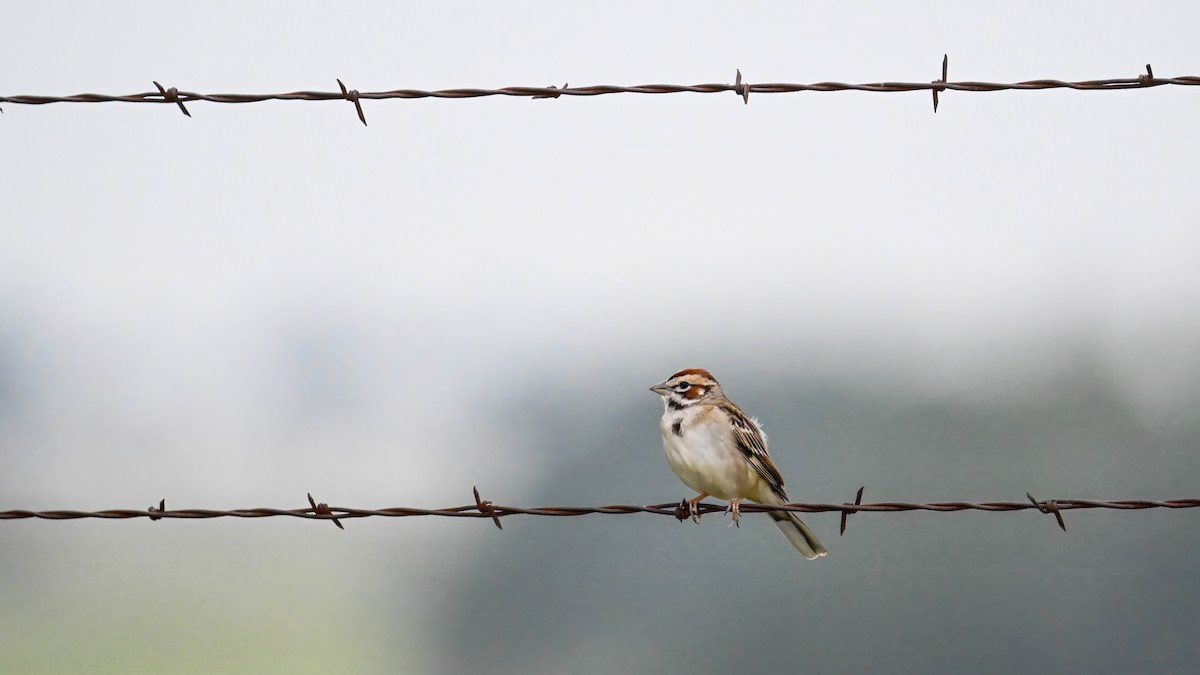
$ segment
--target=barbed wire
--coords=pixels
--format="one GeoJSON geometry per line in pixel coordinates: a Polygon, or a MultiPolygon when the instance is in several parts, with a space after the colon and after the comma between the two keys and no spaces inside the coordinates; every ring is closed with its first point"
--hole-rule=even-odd
{"type": "MultiPolygon", "coordinates": [[[[253,508],[227,510],[193,509],[166,510],[165,499],[145,510],[125,509],[110,509],[98,511],[52,510],[43,511],[21,510],[0,511],[0,520],[38,519],[45,520],[107,519],[189,519],[289,517],[332,521],[344,530],[341,520],[372,517],[414,517],[489,518],[502,530],[501,518],[517,515],[568,517],[591,515],[625,515],[641,513],[673,516],[682,522],[693,515],[687,502],[638,505],[519,507],[497,505],[480,497],[478,489],[473,488],[475,504],[434,509],[399,507],[372,509],[330,506],[316,501],[308,493],[309,508],[293,509],[253,508]]],[[[1034,509],[1044,514],[1053,514],[1059,526],[1066,531],[1062,511],[1081,509],[1105,509],[1128,510],[1200,508],[1200,499],[1142,500],[1097,500],[1075,499],[1039,500],[1027,493],[1025,502],[944,502],[922,503],[892,502],[862,503],[863,488],[859,487],[853,503],[791,503],[777,506],[746,503],[740,507],[742,513],[789,511],[804,513],[837,512],[841,514],[841,533],[845,531],[848,516],[862,512],[898,512],[921,511],[943,513],[964,511],[1009,512],[1034,509]]],[[[725,513],[727,506],[701,502],[696,505],[696,514],[725,513]]]]}
{"type": "Polygon", "coordinates": [[[155,80],[156,91],[125,95],[81,94],[66,96],[24,95],[0,96],[0,103],[39,105],[55,103],[105,103],[109,102],[175,104],[185,116],[192,117],[185,104],[201,101],[216,103],[255,103],[269,101],[316,101],[345,100],[353,103],[359,119],[366,126],[361,100],[442,98],[446,99],[463,99],[496,96],[519,97],[534,99],[556,99],[564,96],[583,97],[617,94],[734,93],[747,103],[751,93],[770,94],[809,92],[858,91],[885,93],[931,91],[935,114],[939,104],[939,93],[947,91],[984,92],[1027,90],[1067,89],[1089,91],[1106,91],[1149,88],[1169,85],[1200,86],[1199,76],[1155,77],[1150,64],[1145,65],[1146,73],[1135,77],[1077,81],[1042,79],[1011,83],[948,80],[948,56],[944,56],[940,78],[927,82],[882,82],[855,84],[829,81],[806,84],[790,83],[745,83],[738,69],[734,84],[655,84],[632,86],[599,85],[574,87],[568,85],[539,87],[518,86],[495,89],[465,88],[430,90],[402,89],[374,92],[362,92],[349,88],[338,78],[339,91],[302,91],[273,94],[206,94],[165,87],[155,80]]]}

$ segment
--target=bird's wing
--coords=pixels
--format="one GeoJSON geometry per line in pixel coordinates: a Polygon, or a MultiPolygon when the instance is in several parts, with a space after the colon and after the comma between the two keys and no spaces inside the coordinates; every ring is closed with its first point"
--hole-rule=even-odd
{"type": "Polygon", "coordinates": [[[735,445],[746,460],[768,484],[773,492],[786,500],[783,478],[768,453],[766,436],[757,422],[748,416],[732,402],[726,401],[720,405],[729,415],[732,423],[735,445]]]}

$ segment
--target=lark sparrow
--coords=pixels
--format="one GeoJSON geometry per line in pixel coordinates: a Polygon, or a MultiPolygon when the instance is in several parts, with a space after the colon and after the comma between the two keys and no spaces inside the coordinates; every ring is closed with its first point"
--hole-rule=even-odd
{"type": "MultiPolygon", "coordinates": [[[[700,520],[696,504],[710,495],[730,502],[727,510],[736,524],[740,517],[740,504],[745,498],[761,504],[774,505],[788,503],[782,476],[768,454],[766,436],[756,420],[748,416],[726,396],[719,382],[705,369],[689,368],[676,373],[663,382],[649,388],[663,398],[664,411],[660,424],[665,452],[671,468],[686,485],[701,494],[687,501],[694,520],[700,520]]],[[[778,511],[768,513],[794,547],[809,560],[826,555],[826,550],[814,534],[794,512],[778,511]]]]}

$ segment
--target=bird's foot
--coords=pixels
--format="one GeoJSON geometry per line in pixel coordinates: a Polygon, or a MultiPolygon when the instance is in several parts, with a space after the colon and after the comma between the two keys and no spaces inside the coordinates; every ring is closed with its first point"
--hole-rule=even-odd
{"type": "Polygon", "coordinates": [[[698,505],[701,501],[709,496],[706,492],[701,494],[689,500],[686,500],[689,512],[693,521],[698,524],[700,521],[700,513],[698,507],[698,505]]]}
{"type": "Polygon", "coordinates": [[[731,514],[732,518],[731,526],[736,526],[740,529],[740,506],[742,499],[740,498],[729,501],[725,512],[731,514]]]}

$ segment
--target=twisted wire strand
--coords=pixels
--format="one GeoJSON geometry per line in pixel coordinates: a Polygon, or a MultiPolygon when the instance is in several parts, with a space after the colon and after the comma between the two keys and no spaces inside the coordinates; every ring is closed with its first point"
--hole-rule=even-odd
{"type": "MultiPolygon", "coordinates": [[[[887,82],[855,84],[839,82],[746,84],[751,93],[774,94],[812,92],[858,91],[888,93],[936,90],[983,92],[1026,90],[1069,89],[1083,91],[1141,89],[1168,85],[1200,86],[1200,75],[1168,78],[1123,78],[1072,82],[1052,79],[1007,83],[972,81],[946,82],[887,82]]],[[[741,93],[738,85],[722,84],[677,85],[673,84],[650,84],[635,86],[598,85],[577,87],[506,87],[497,89],[465,88],[430,90],[402,89],[374,92],[357,92],[357,98],[372,100],[437,98],[462,99],[498,96],[533,98],[557,98],[563,96],[587,97],[612,94],[741,93]]],[[[315,101],[346,100],[346,94],[330,91],[303,91],[269,94],[208,94],[179,90],[176,94],[177,100],[158,92],[147,92],[123,95],[85,93],[73,95],[18,95],[0,96],[0,103],[39,105],[55,103],[188,103],[202,101],[217,103],[255,103],[269,101],[315,101]]]]}
{"type": "Polygon", "coordinates": [[[1199,76],[1155,77],[1149,63],[1145,73],[1136,77],[1069,81],[1057,79],[1040,79],[1009,83],[978,81],[947,81],[948,58],[943,58],[941,78],[926,82],[898,82],[850,83],[831,81],[808,83],[743,83],[739,70],[734,84],[713,83],[689,85],[671,84],[650,84],[634,86],[599,85],[574,87],[568,85],[539,87],[515,86],[499,88],[398,89],[370,92],[349,89],[338,79],[339,91],[302,91],[268,94],[217,93],[208,94],[165,87],[154,81],[157,91],[120,95],[85,93],[73,95],[16,95],[0,96],[0,102],[27,105],[42,105],[56,103],[140,103],[175,104],[190,117],[185,104],[201,101],[216,103],[256,103],[268,101],[316,101],[347,100],[353,102],[365,124],[360,101],[369,100],[437,98],[442,99],[462,99],[499,96],[539,99],[567,97],[587,97],[616,94],[664,94],[687,93],[710,94],[733,92],[747,102],[750,94],[775,94],[812,92],[858,91],[884,93],[931,91],[935,94],[946,91],[983,92],[1022,90],[1068,89],[1082,91],[1102,91],[1140,89],[1164,86],[1200,86],[1199,76]]]}
{"type": "MultiPolygon", "coordinates": [[[[484,502],[479,504],[433,509],[410,507],[394,507],[374,509],[320,505],[298,509],[254,508],[224,510],[202,509],[108,509],[96,511],[62,510],[0,510],[0,520],[38,519],[45,520],[166,518],[174,519],[249,518],[285,517],[325,520],[376,517],[414,517],[493,518],[520,515],[558,517],[570,517],[590,515],[625,515],[643,513],[680,517],[680,504],[523,507],[497,505],[484,502]]],[[[792,503],[774,506],[747,503],[741,506],[742,513],[757,513],[782,510],[809,513],[837,512],[841,513],[922,511],[943,513],[964,511],[1007,512],[1035,509],[1044,512],[1049,510],[1106,509],[1127,510],[1199,508],[1200,499],[1142,500],[1101,500],[1067,499],[1036,501],[1023,502],[939,502],[927,503],[883,502],[859,504],[851,503],[792,503]]],[[[701,514],[725,512],[725,505],[700,503],[697,510],[701,514]]]]}

